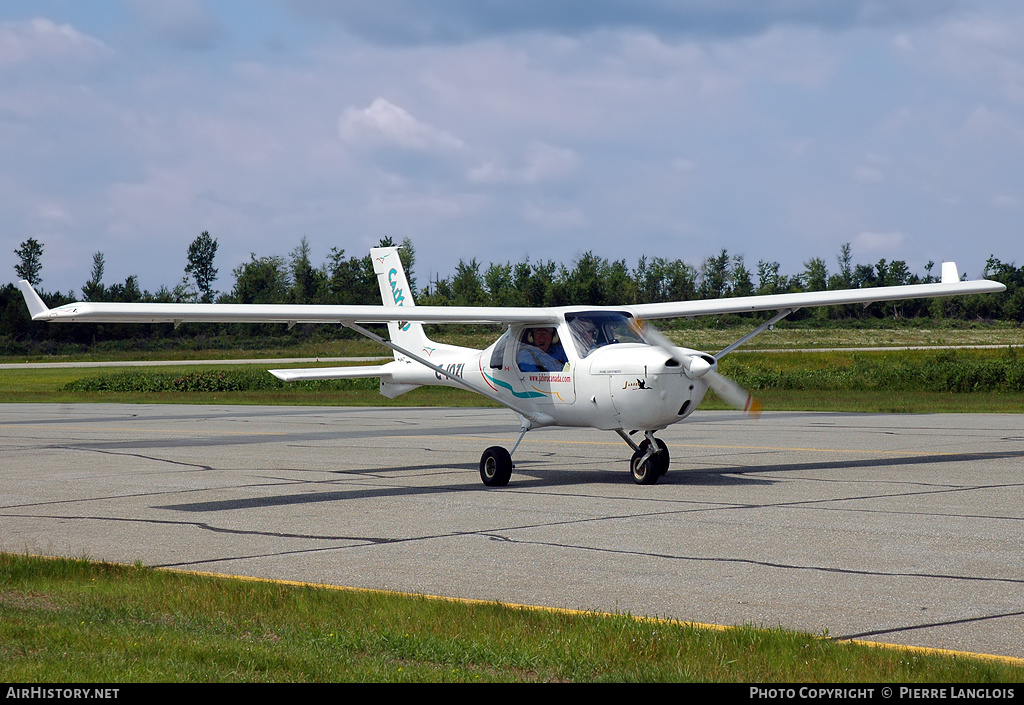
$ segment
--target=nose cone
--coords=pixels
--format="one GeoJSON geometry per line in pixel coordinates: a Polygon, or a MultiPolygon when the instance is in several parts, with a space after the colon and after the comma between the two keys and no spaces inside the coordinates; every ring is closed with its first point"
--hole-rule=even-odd
{"type": "Polygon", "coordinates": [[[687,371],[687,375],[692,379],[699,379],[708,373],[712,368],[712,363],[700,356],[691,356],[688,358],[687,371]]]}

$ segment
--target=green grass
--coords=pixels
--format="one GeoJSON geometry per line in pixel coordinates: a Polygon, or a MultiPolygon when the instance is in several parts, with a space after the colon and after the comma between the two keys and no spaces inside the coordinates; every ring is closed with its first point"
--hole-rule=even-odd
{"type": "MultiPolygon", "coordinates": [[[[222,337],[157,340],[126,340],[52,349],[48,355],[5,355],[0,349],[0,362],[35,362],[248,359],[291,357],[333,357],[392,356],[390,351],[367,339],[330,338],[323,330],[318,334],[300,342],[274,338],[256,339],[222,337]]],[[[743,346],[743,350],[890,346],[1010,345],[1024,347],[1024,327],[1002,323],[979,323],[928,321],[874,321],[872,326],[860,324],[844,327],[839,325],[817,326],[808,321],[796,322],[782,321],[774,329],[756,337],[743,346]]],[[[714,353],[732,343],[757,325],[754,321],[722,325],[704,318],[692,320],[660,321],[654,323],[677,344],[714,353]]],[[[481,349],[491,344],[503,331],[497,326],[441,325],[426,327],[430,336],[441,342],[481,349]]]]}
{"type": "MultiPolygon", "coordinates": [[[[934,321],[922,325],[912,321],[879,323],[874,327],[818,327],[809,322],[797,322],[783,321],[772,330],[759,335],[743,346],[741,350],[889,347],[1006,345],[1024,347],[1024,327],[1003,324],[962,324],[953,326],[943,326],[934,321]]],[[[745,324],[716,327],[706,320],[677,322],[673,328],[667,328],[663,331],[677,344],[714,353],[724,348],[753,328],[756,324],[745,324]]]]}
{"type": "Polygon", "coordinates": [[[6,402],[36,403],[136,403],[215,404],[381,406],[495,406],[491,401],[465,390],[442,387],[420,388],[393,400],[379,395],[377,379],[283,384],[266,372],[270,365],[235,365],[227,367],[204,366],[129,368],[100,371],[87,368],[34,369],[0,370],[0,399],[6,402]],[[265,382],[267,386],[256,384],[244,389],[221,391],[187,391],[146,389],[150,382],[196,374],[213,373],[265,382]],[[112,389],[93,388],[92,382],[113,381],[112,389]],[[137,379],[137,386],[129,383],[137,379]]]}
{"type": "MultiPolygon", "coordinates": [[[[752,391],[767,410],[791,410],[916,413],[963,412],[1024,413],[1024,357],[1014,349],[934,351],[734,353],[722,360],[721,371],[752,391]]],[[[376,379],[283,383],[267,373],[270,363],[253,365],[194,365],[103,369],[89,368],[27,369],[0,370],[0,399],[12,402],[87,402],[374,406],[496,406],[490,401],[464,390],[445,387],[424,387],[392,400],[379,396],[376,379]]],[[[705,409],[727,408],[711,393],[701,406],[705,409]]]]}
{"type": "MultiPolygon", "coordinates": [[[[793,411],[914,414],[929,413],[1024,413],[1024,396],[1017,394],[989,392],[983,393],[898,392],[894,394],[881,391],[856,391],[839,394],[827,391],[785,390],[756,390],[754,395],[766,411],[793,411]]],[[[701,404],[699,410],[723,410],[731,408],[709,393],[701,404]]]]}
{"type": "Polygon", "coordinates": [[[619,615],[550,611],[487,603],[472,603],[369,591],[342,590],[189,574],[85,561],[0,554],[0,678],[9,683],[251,682],[552,682],[883,682],[1018,683],[1024,678],[1024,668],[1014,659],[990,659],[847,643],[776,629],[719,629],[619,615]]]}

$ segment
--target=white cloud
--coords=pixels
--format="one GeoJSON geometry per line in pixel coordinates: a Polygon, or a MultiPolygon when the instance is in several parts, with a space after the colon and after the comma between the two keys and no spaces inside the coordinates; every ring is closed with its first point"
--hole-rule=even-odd
{"type": "Polygon", "coordinates": [[[916,48],[912,38],[908,34],[902,33],[894,37],[892,41],[892,46],[899,51],[913,54],[916,50],[916,48]]]}
{"type": "Polygon", "coordinates": [[[515,167],[504,166],[493,161],[486,162],[472,169],[469,174],[470,181],[477,183],[490,183],[535,184],[564,177],[574,171],[579,161],[577,154],[572,150],[556,147],[543,143],[534,143],[528,146],[523,164],[515,167]]]}
{"type": "Polygon", "coordinates": [[[463,141],[445,131],[427,123],[418,120],[407,111],[383,98],[378,97],[365,109],[349,107],[340,116],[338,125],[339,135],[344,142],[353,146],[368,147],[396,147],[409,150],[431,152],[451,152],[466,149],[463,141]]]}
{"type": "Polygon", "coordinates": [[[690,159],[680,157],[672,160],[670,164],[671,170],[679,173],[688,174],[693,172],[697,167],[696,162],[690,159]]]}
{"type": "Polygon", "coordinates": [[[830,31],[917,23],[947,12],[952,4],[949,0],[916,0],[908,2],[879,2],[875,0],[852,0],[830,3],[783,0],[761,0],[754,2],[691,0],[591,0],[584,6],[533,0],[452,1],[441,3],[425,3],[418,0],[377,0],[371,3],[330,0],[292,0],[293,7],[321,22],[324,18],[337,21],[352,33],[385,45],[466,43],[486,37],[542,33],[566,36],[576,36],[613,31],[642,31],[674,40],[686,37],[733,38],[760,34],[777,25],[807,26],[830,31]]]}
{"type": "Polygon", "coordinates": [[[1011,19],[988,17],[978,15],[950,22],[943,26],[938,36],[938,60],[946,70],[969,83],[976,89],[980,86],[992,85],[1008,100],[1018,104],[1024,101],[1024,52],[1020,40],[1024,27],[1024,19],[1017,17],[1011,19]]]}
{"type": "Polygon", "coordinates": [[[385,193],[377,193],[372,199],[369,205],[370,210],[380,214],[411,216],[418,218],[459,218],[479,210],[483,201],[480,197],[459,194],[451,195],[408,193],[385,193]]]}
{"type": "Polygon", "coordinates": [[[35,220],[42,224],[52,227],[65,227],[74,224],[74,218],[67,210],[63,204],[52,201],[48,201],[37,204],[35,208],[35,220]]]}
{"type": "Polygon", "coordinates": [[[579,208],[573,207],[560,208],[532,203],[528,203],[525,208],[524,215],[527,221],[545,228],[558,230],[579,228],[585,226],[587,222],[586,216],[579,208]]]}
{"type": "Polygon", "coordinates": [[[77,30],[69,24],[58,24],[46,18],[38,18],[27,21],[0,23],[0,69],[25,64],[41,62],[60,62],[72,67],[77,62],[94,60],[107,56],[111,52],[104,43],[77,30]]]}
{"type": "Polygon", "coordinates": [[[964,133],[972,137],[997,140],[1007,138],[1018,143],[1024,143],[1024,124],[1022,124],[1008,113],[994,109],[986,105],[980,105],[973,108],[963,123],[964,133]]]}
{"type": "Polygon", "coordinates": [[[226,34],[225,29],[198,0],[131,0],[130,7],[151,32],[163,41],[180,48],[194,50],[212,49],[226,34]]]}
{"type": "Polygon", "coordinates": [[[855,180],[861,183],[874,183],[881,182],[884,178],[884,174],[877,168],[865,165],[861,165],[854,169],[853,176],[855,180]]]}
{"type": "Polygon", "coordinates": [[[857,252],[875,253],[884,254],[888,252],[898,251],[906,239],[904,233],[898,231],[880,232],[864,231],[853,238],[853,250],[857,252]]]}
{"type": "Polygon", "coordinates": [[[874,154],[867,154],[864,158],[863,163],[854,169],[853,176],[855,180],[861,183],[876,183],[884,180],[885,174],[883,170],[889,163],[890,159],[884,155],[874,154]]]}
{"type": "MultiPolygon", "coordinates": [[[[584,9],[514,0],[486,3],[455,0],[434,16],[418,2],[405,3],[411,15],[394,14],[384,5],[317,0],[259,3],[35,0],[38,14],[60,19],[0,23],[0,212],[11,242],[0,254],[10,259],[17,242],[32,233],[45,234],[47,286],[78,286],[87,277],[90,253],[104,250],[112,278],[136,272],[147,288],[180,280],[187,244],[204,229],[219,239],[220,288],[229,288],[230,270],[250,254],[285,254],[306,234],[318,257],[335,245],[355,255],[384,234],[414,239],[421,268],[446,275],[459,257],[562,257],[564,241],[614,259],[639,253],[699,261],[723,247],[752,261],[780,261],[791,274],[810,256],[827,256],[859,232],[854,254],[861,261],[906,258],[923,244],[967,262],[981,250],[1009,259],[1019,240],[1018,188],[1024,127],[1015,93],[1024,59],[1024,10],[1008,3],[982,23],[966,3],[930,22],[841,21],[820,3],[683,1],[684,12],[661,0],[665,12],[689,21],[703,7],[708,21],[738,20],[738,26],[692,31],[633,20],[652,5],[596,1],[584,9]],[[413,34],[422,18],[435,23],[416,47],[403,44],[387,23],[405,24],[413,34]],[[533,6],[537,21],[503,24],[500,8],[523,13],[533,6]],[[347,9],[380,24],[361,32],[342,17],[347,9]],[[431,43],[428,35],[459,29],[466,42],[431,43]],[[218,50],[190,57],[177,49],[215,44],[218,50]],[[314,24],[295,4],[325,7],[314,24]],[[373,42],[371,28],[393,37],[390,43],[373,42]],[[616,3],[620,22],[599,16],[616,3]],[[265,47],[269,36],[281,38],[275,51],[265,47]],[[567,14],[545,22],[543,12],[567,14]]],[[[844,8],[897,5],[855,0],[844,8]]],[[[940,0],[910,0],[924,13],[940,0]]]]}

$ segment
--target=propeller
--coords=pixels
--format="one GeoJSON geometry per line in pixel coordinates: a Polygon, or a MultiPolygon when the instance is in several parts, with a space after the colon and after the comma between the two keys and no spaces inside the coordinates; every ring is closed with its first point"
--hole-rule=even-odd
{"type": "Polygon", "coordinates": [[[733,381],[714,370],[710,370],[705,376],[708,386],[725,402],[755,417],[759,417],[763,407],[753,395],[733,381]]]}
{"type": "Polygon", "coordinates": [[[703,379],[714,392],[726,403],[758,418],[762,410],[762,406],[752,394],[730,379],[719,373],[715,367],[716,359],[709,355],[684,355],[667,337],[646,321],[638,320],[637,325],[645,339],[663,351],[687,370],[687,375],[692,379],[703,379]]]}

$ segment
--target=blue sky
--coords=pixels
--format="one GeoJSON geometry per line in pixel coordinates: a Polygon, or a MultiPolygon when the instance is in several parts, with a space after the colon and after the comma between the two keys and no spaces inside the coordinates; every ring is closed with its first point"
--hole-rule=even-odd
{"type": "Polygon", "coordinates": [[[44,243],[43,289],[78,292],[89,276],[94,251],[104,252],[108,285],[136,274],[144,290],[175,286],[183,277],[188,244],[205,229],[219,241],[217,288],[230,289],[233,269],[254,254],[287,256],[305,235],[318,265],[334,246],[359,257],[383,236],[412,239],[417,251],[416,277],[451,276],[459,259],[493,262],[553,260],[569,264],[584,251],[634,266],[640,255],[682,258],[696,266],[725,247],[755,271],[758,260],[780,261],[784,273],[797,274],[811,257],[821,257],[834,272],[838,249],[848,241],[858,264],[900,259],[921,274],[926,262],[954,259],[971,278],[979,276],[989,254],[1023,265],[1024,158],[1024,4],[938,0],[562,0],[227,1],[223,0],[5,0],[0,9],[0,265],[13,282],[14,249],[29,236],[44,243]]]}

